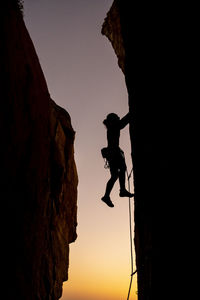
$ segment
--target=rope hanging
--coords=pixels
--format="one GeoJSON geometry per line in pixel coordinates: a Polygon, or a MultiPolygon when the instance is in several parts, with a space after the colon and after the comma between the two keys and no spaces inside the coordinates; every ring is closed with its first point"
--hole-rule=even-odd
{"type": "MultiPolygon", "coordinates": [[[[131,277],[129,287],[128,293],[127,300],[129,300],[132,284],[133,278],[133,274],[134,276],[137,272],[137,270],[133,271],[133,243],[132,226],[132,221],[131,204],[131,199],[129,196],[129,222],[130,238],[130,245],[131,261],[131,277]]],[[[133,171],[133,167],[131,171],[129,175],[127,169],[126,171],[128,183],[128,190],[130,193],[130,181],[131,175],[133,171]]]]}

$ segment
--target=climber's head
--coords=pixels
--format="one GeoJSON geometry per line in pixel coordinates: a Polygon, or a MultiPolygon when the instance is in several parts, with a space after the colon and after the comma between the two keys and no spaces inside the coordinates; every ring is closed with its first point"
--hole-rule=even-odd
{"type": "Polygon", "coordinates": [[[103,122],[103,123],[107,128],[114,125],[119,122],[120,119],[118,115],[114,113],[109,113],[111,114],[108,114],[106,118],[103,122]]]}

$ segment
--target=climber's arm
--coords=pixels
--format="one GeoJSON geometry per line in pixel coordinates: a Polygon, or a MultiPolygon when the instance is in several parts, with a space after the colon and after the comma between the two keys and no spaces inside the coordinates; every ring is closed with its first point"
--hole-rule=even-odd
{"type": "Polygon", "coordinates": [[[123,129],[130,121],[130,113],[126,114],[121,120],[120,118],[120,129],[123,129]]]}

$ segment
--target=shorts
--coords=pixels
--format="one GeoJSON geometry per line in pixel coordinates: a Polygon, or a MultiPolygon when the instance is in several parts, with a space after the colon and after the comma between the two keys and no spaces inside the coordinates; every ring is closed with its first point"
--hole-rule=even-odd
{"type": "Polygon", "coordinates": [[[126,165],[125,161],[124,152],[119,148],[115,148],[117,149],[111,149],[109,155],[107,159],[109,164],[111,174],[114,173],[121,171],[126,171],[126,165]]]}

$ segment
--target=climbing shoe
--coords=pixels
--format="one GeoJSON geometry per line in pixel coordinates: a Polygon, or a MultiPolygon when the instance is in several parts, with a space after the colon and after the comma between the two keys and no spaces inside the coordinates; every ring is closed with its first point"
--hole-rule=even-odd
{"type": "Polygon", "coordinates": [[[109,196],[105,196],[101,198],[102,201],[106,203],[109,207],[114,207],[114,205],[111,200],[109,196]]]}
{"type": "Polygon", "coordinates": [[[135,195],[131,193],[126,190],[120,190],[120,192],[119,196],[122,197],[129,197],[130,198],[134,196],[135,195]]]}

